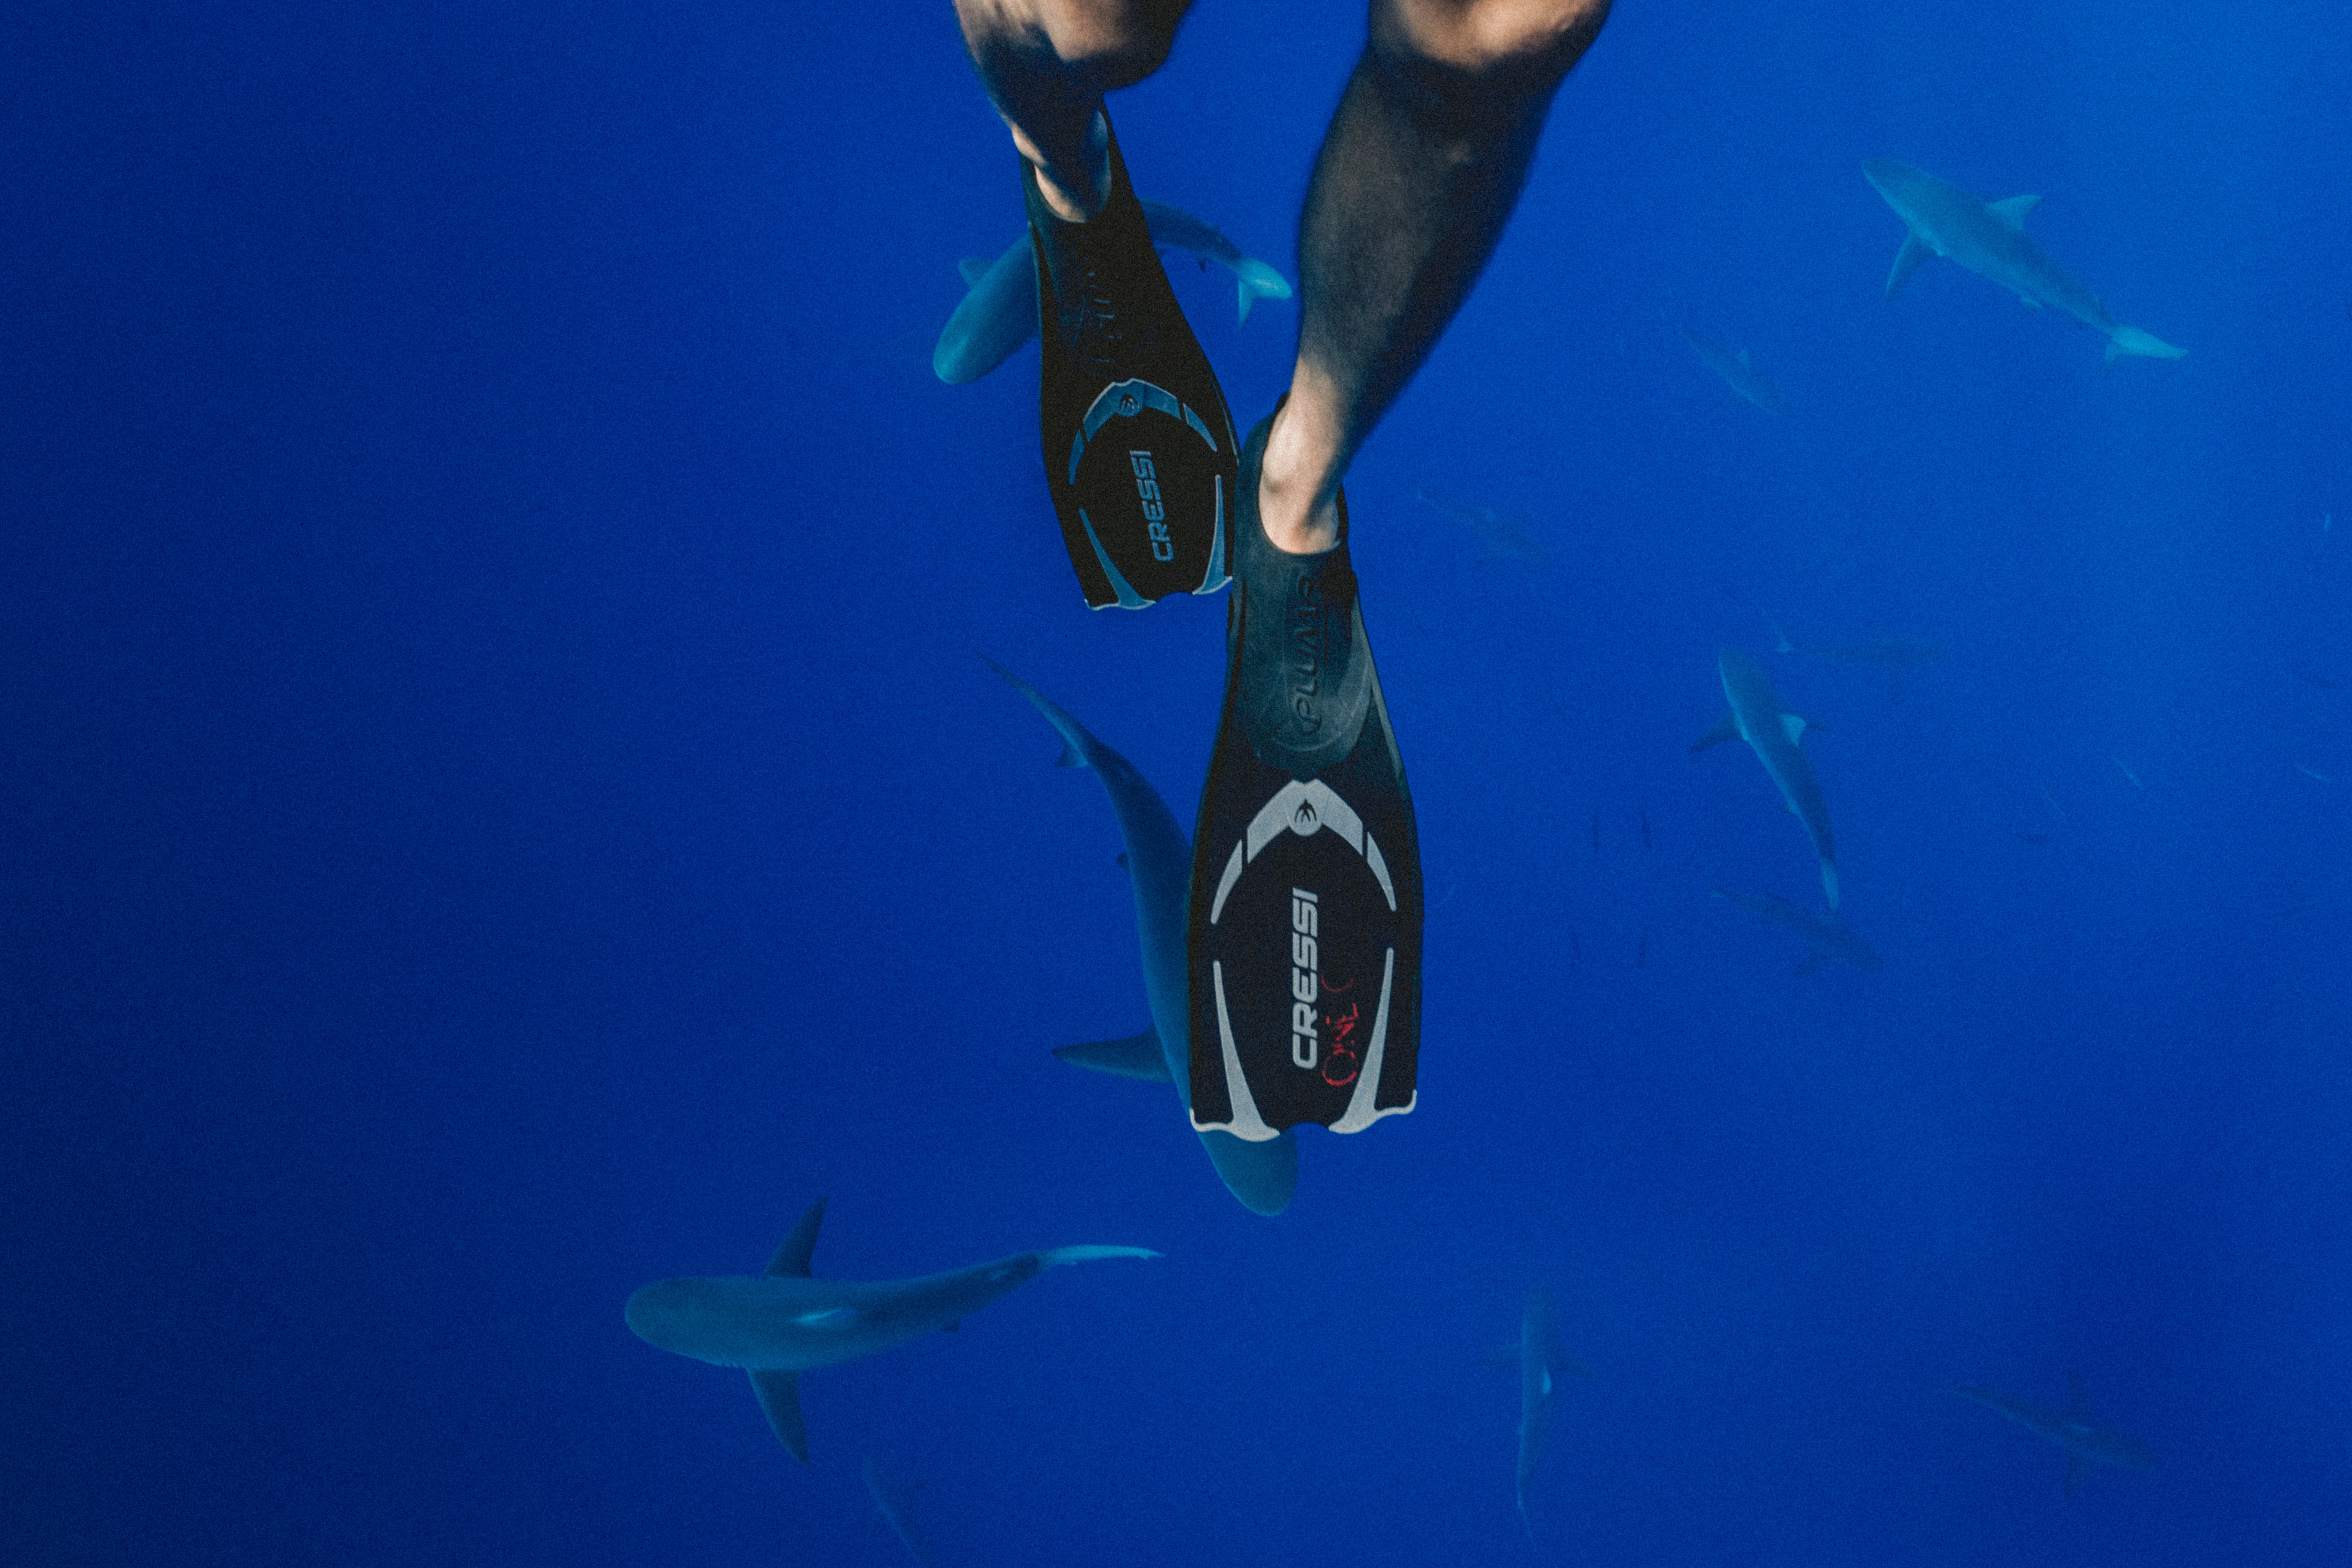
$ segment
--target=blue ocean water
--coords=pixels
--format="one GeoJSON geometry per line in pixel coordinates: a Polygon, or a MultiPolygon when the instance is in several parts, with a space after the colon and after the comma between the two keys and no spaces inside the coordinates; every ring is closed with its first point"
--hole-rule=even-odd
{"type": "MultiPolygon", "coordinates": [[[[1034,347],[970,387],[929,373],[963,255],[994,255],[1021,232],[1016,166],[944,6],[16,5],[0,21],[4,782],[0,1558],[21,1563],[902,1563],[859,1478],[864,1454],[927,1480],[915,1507],[942,1563],[2341,1563],[2352,1538],[2347,792],[2352,792],[2351,22],[2319,7],[1624,4],[1560,96],[1516,220],[1476,294],[1350,475],[1354,553],[1419,812],[1430,903],[1420,1109],[1354,1138],[1305,1135],[1298,1201],[1262,1221],[1221,1189],[1163,1089],[1076,1073],[1047,1052],[1145,1024],[1130,899],[1102,791],[975,655],[1013,666],[1137,763],[1190,825],[1222,689],[1223,598],[1097,615],[1081,607],[1038,470],[1034,347]],[[887,1279],[1067,1242],[1145,1245],[1166,1257],[1054,1271],[945,1335],[803,1379],[813,1464],[784,1457],[739,1374],[653,1351],[622,1322],[628,1293],[664,1275],[754,1272],[815,1195],[832,1198],[819,1272],[887,1279]],[[1987,197],[2042,193],[2029,230],[2124,320],[2190,352],[2100,370],[2100,339],[1939,260],[1882,299],[1903,229],[1860,168],[1898,157],[1987,197]],[[1801,712],[1839,834],[1846,915],[1885,963],[1791,976],[1801,945],[1709,889],[1819,900],[1811,850],[1744,748],[1685,752],[1717,714],[1723,646],[1755,653],[1801,712]],[[1481,1361],[1539,1286],[1589,1376],[1565,1385],[1522,1530],[1512,1499],[1517,1384],[1481,1361]],[[1968,1384],[2063,1405],[2070,1383],[2161,1461],[2065,1485],[2059,1448],[1948,1390],[1968,1384]],[[1740,402],[1675,329],[1749,350],[1789,412],[1740,402]],[[1905,639],[1944,650],[1906,678],[1774,645],[1905,639]],[[1496,552],[1421,492],[1512,517],[1541,559],[1496,552]]],[[[1362,36],[1355,5],[1208,0],[1161,73],[1113,105],[1133,177],[1284,270],[1311,156],[1362,36]]],[[[1244,426],[1286,383],[1295,304],[1234,321],[1231,277],[1171,268],[1244,426]]]]}

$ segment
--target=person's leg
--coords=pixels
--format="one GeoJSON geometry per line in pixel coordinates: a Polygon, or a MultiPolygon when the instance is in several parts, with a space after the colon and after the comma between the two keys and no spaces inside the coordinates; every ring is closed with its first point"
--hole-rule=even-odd
{"type": "Polygon", "coordinates": [[[1041,193],[1055,215],[1067,222],[1083,223],[1100,211],[1108,195],[1108,125],[1098,117],[1105,92],[1140,81],[1164,61],[1190,0],[955,0],[961,34],[989,96],[1012,131],[1016,148],[1037,170],[1041,193]]]}
{"type": "Polygon", "coordinates": [[[1554,90],[1601,28],[1610,0],[1372,0],[1369,41],[1339,104],[1316,163],[1300,226],[1302,331],[1290,394],[1269,435],[1257,500],[1265,534],[1293,553],[1328,549],[1338,542],[1339,484],[1355,452],[1433,347],[1482,270],[1517,198],[1554,90]]]}
{"type": "Polygon", "coordinates": [[[959,19],[973,64],[1021,153],[1022,183],[1036,268],[1040,333],[1040,437],[1047,489],[1083,594],[1090,606],[1141,608],[1171,593],[1211,593],[1228,580],[1228,515],[1235,505],[1236,442],[1221,387],[1170,285],[1102,102],[1105,91],[1139,80],[1164,61],[1189,0],[956,0],[959,19]]]}

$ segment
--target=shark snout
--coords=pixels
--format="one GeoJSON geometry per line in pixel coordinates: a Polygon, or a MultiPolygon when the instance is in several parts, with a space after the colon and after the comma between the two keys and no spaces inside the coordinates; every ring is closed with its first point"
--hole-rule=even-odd
{"type": "Polygon", "coordinates": [[[647,1342],[662,1349],[679,1352],[687,1325],[697,1315],[695,1310],[701,1293],[696,1288],[699,1282],[689,1279],[674,1279],[646,1286],[631,1295],[624,1312],[630,1329],[647,1342]]]}

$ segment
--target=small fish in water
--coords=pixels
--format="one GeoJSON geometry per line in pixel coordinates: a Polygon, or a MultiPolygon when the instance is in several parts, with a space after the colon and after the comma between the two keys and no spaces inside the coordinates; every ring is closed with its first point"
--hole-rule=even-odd
{"type": "Polygon", "coordinates": [[[2298,760],[2289,757],[2289,762],[2295,771],[2315,781],[2331,784],[2336,781],[2330,775],[2318,772],[2298,760]]]}
{"type": "Polygon", "coordinates": [[[1677,323],[1677,329],[1703,363],[1743,398],[1767,413],[1785,414],[1786,406],[1760,368],[1756,365],[1747,349],[1733,350],[1677,323]]]}
{"type": "Polygon", "coordinates": [[[2137,773],[2118,757],[2111,755],[2110,759],[2118,768],[2126,778],[2137,788],[2145,790],[2145,784],[2137,773]]]}

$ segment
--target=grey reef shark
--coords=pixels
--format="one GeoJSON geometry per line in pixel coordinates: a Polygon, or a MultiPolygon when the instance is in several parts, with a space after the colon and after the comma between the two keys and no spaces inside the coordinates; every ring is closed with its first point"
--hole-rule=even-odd
{"type": "Polygon", "coordinates": [[[1519,1374],[1520,1413],[1515,1485],[1517,1507],[1532,1545],[1533,1538],[1527,1506],[1528,1489],[1547,1439],[1558,1377],[1568,1374],[1589,1376],[1588,1368],[1561,1352],[1558,1339],[1554,1304],[1549,1293],[1539,1289],[1530,1291],[1525,1302],[1518,1335],[1498,1347],[1487,1359],[1493,1364],[1516,1364],[1519,1374]]]}
{"type": "Polygon", "coordinates": [[[938,1331],[954,1331],[963,1318],[1051,1268],[1105,1258],[1160,1257],[1149,1248],[1114,1246],[1076,1246],[1022,1253],[959,1270],[922,1278],[871,1282],[823,1280],[812,1276],[812,1256],[826,1205],[822,1197],[809,1207],[760,1277],[675,1278],[644,1287],[630,1297],[625,1311],[629,1327],[650,1345],[714,1364],[745,1369],[774,1433],[797,1460],[809,1458],[796,1383],[801,1372],[863,1357],[938,1331]]]}
{"type": "Polygon", "coordinates": [[[1815,847],[1828,906],[1833,913],[1839,906],[1839,886],[1833,837],[1822,790],[1800,743],[1810,721],[1784,708],[1768,676],[1751,657],[1737,647],[1725,647],[1719,655],[1719,678],[1730,708],[1724,717],[1689,749],[1694,753],[1735,738],[1747,742],[1780,793],[1785,807],[1802,822],[1815,847]]]}
{"type": "Polygon", "coordinates": [[[1774,414],[1786,414],[1786,405],[1746,349],[1734,350],[1677,323],[1676,328],[1701,361],[1739,395],[1760,409],[1774,414]]]}
{"type": "MultiPolygon", "coordinates": [[[[933,368],[940,381],[964,385],[986,375],[1038,333],[1038,310],[1033,240],[1026,232],[993,260],[968,257],[958,265],[969,290],[942,330],[934,347],[933,368]]],[[[1178,207],[1145,199],[1141,204],[1156,247],[1192,252],[1205,265],[1213,260],[1236,274],[1239,320],[1245,322],[1257,298],[1291,299],[1292,287],[1274,267],[1246,255],[1213,226],[1178,207]]]]}
{"type": "Polygon", "coordinates": [[[2124,355],[2179,360],[2186,352],[2138,329],[2116,323],[2098,298],[2066,272],[2023,229],[2025,218],[2042,200],[2039,195],[2023,195],[1989,203],[1908,164],[1892,159],[1874,158],[1864,163],[1865,177],[1906,225],[1908,232],[1886,282],[1885,297],[1891,299],[1929,257],[1944,257],[2017,297],[2029,307],[2052,306],[2070,315],[2106,338],[2105,364],[2124,355]]]}
{"type": "MultiPolygon", "coordinates": [[[[1060,1047],[1054,1055],[1075,1066],[1111,1075],[1171,1084],[1189,1122],[1191,1099],[1189,977],[1186,954],[1191,857],[1190,843],[1161,797],[1126,758],[1097,740],[1071,716],[992,659],[991,666],[1050,722],[1065,742],[1058,766],[1092,769],[1109,797],[1126,849],[1121,858],[1132,885],[1150,1026],[1134,1037],[1060,1047]]],[[[1271,1140],[1251,1142],[1222,1130],[1194,1130],[1218,1173],[1235,1198],[1259,1215],[1279,1215],[1291,1203],[1298,1179],[1296,1133],[1287,1129],[1271,1140]]]]}
{"type": "Polygon", "coordinates": [[[1418,489],[1414,498],[1447,516],[1478,537],[1484,545],[1483,559],[1510,561],[1530,567],[1542,566],[1547,557],[1543,545],[1524,528],[1525,514],[1516,510],[1509,513],[1498,512],[1496,509],[1449,500],[1418,489]]]}
{"type": "Polygon", "coordinates": [[[902,1479],[891,1475],[870,1450],[862,1460],[862,1476],[878,1511],[921,1568],[934,1568],[934,1560],[929,1545],[914,1522],[911,1510],[914,1494],[922,1484],[919,1480],[902,1479]]]}
{"type": "Polygon", "coordinates": [[[2066,1493],[2073,1496],[2085,1466],[2094,1463],[2126,1468],[2148,1468],[2157,1463],[2157,1455],[2143,1443],[2098,1421],[2091,1413],[2078,1381],[2069,1376],[2069,1405],[2060,1411],[1981,1388],[1957,1386],[1951,1392],[1981,1404],[2057,1444],[2067,1455],[2066,1493]]]}
{"type": "Polygon", "coordinates": [[[1883,969],[1881,957],[1856,933],[1840,920],[1820,914],[1808,908],[1769,893],[1750,895],[1736,893],[1718,887],[1713,889],[1717,897],[1748,910],[1762,920],[1795,932],[1807,942],[1808,952],[1792,972],[1799,976],[1809,974],[1839,958],[1869,973],[1883,969]]]}
{"type": "Polygon", "coordinates": [[[1888,672],[1890,696],[1899,696],[1904,681],[1918,668],[1944,658],[1948,650],[1940,644],[1874,634],[1856,641],[1827,643],[1796,643],[1767,617],[1775,637],[1775,651],[1784,655],[1793,653],[1827,663],[1884,668],[1888,672]]]}

